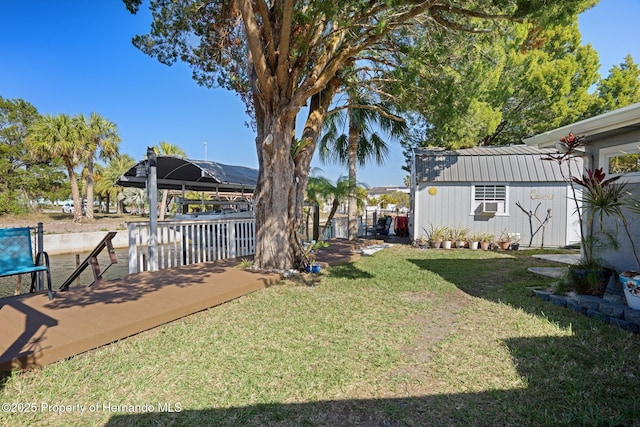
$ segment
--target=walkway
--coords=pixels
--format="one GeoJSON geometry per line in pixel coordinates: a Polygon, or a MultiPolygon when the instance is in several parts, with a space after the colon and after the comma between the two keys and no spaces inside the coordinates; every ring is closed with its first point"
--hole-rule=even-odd
{"type": "MultiPolygon", "coordinates": [[[[127,276],[121,280],[107,281],[101,285],[87,286],[71,286],[67,292],[57,292],[53,300],[49,302],[46,293],[26,294],[0,299],[0,323],[2,331],[0,338],[0,374],[16,369],[30,369],[40,367],[96,348],[189,315],[221,304],[247,294],[264,288],[280,280],[281,276],[275,273],[254,272],[235,268],[239,260],[226,260],[174,268],[153,273],[147,272],[127,276]]],[[[357,251],[363,246],[377,243],[373,241],[349,242],[345,240],[335,240],[318,254],[318,260],[331,265],[348,262],[359,256],[357,251]]]]}
{"type": "MultiPolygon", "coordinates": [[[[544,259],[550,261],[570,265],[574,265],[579,263],[581,255],[578,253],[574,254],[541,254],[533,255],[534,258],[544,259]]],[[[568,269],[568,267],[531,267],[527,269],[533,273],[552,278],[561,278],[565,276],[568,269]]]]}

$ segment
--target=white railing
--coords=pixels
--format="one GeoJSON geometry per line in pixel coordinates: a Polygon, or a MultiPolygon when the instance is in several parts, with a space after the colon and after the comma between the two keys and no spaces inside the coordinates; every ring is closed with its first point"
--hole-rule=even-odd
{"type": "MultiPolygon", "coordinates": [[[[255,219],[199,219],[197,220],[180,220],[160,221],[157,226],[158,262],[158,269],[164,269],[186,265],[251,255],[255,254],[255,219]]],[[[148,252],[149,222],[131,222],[127,223],[129,244],[129,274],[148,270],[148,252]]]]}

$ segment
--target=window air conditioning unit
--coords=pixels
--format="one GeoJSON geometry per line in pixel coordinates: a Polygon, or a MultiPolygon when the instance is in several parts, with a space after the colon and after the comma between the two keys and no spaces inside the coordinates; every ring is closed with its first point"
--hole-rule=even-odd
{"type": "Polygon", "coordinates": [[[498,212],[499,207],[499,203],[497,202],[483,202],[482,205],[482,212],[485,213],[490,214],[494,214],[498,212]]]}

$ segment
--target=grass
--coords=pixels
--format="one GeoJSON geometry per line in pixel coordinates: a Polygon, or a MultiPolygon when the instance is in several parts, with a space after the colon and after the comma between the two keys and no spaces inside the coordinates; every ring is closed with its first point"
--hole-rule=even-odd
{"type": "Polygon", "coordinates": [[[527,272],[526,267],[545,263],[530,257],[531,251],[503,252],[424,250],[396,246],[350,264],[325,270],[319,275],[303,275],[215,308],[31,373],[14,374],[2,384],[0,394],[2,403],[86,405],[85,414],[39,411],[27,414],[0,412],[0,425],[356,425],[640,425],[638,394],[640,387],[640,342],[638,336],[531,297],[528,286],[546,286],[548,281],[527,272]],[[151,406],[153,413],[139,413],[151,406]],[[170,408],[181,412],[159,412],[170,408]]]}

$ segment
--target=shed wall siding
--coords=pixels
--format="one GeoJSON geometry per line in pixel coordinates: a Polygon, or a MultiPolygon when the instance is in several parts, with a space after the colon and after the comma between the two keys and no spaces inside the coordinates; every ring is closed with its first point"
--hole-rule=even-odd
{"type": "MultiPolygon", "coordinates": [[[[524,209],[535,211],[538,204],[537,217],[544,221],[547,209],[551,209],[552,218],[546,227],[544,238],[545,246],[564,246],[570,243],[567,239],[567,215],[574,210],[567,203],[567,185],[558,183],[505,183],[508,187],[508,216],[470,215],[473,183],[420,183],[415,200],[416,210],[414,238],[424,234],[429,225],[465,226],[478,233],[490,233],[498,237],[503,231],[521,234],[521,245],[527,246],[531,236],[529,216],[516,206],[519,201],[524,209]],[[437,191],[435,195],[430,195],[427,190],[432,187],[437,191]]],[[[540,230],[532,241],[532,246],[539,247],[542,242],[542,233],[540,230]]],[[[532,218],[534,232],[539,223],[536,219],[532,218]]]]}

